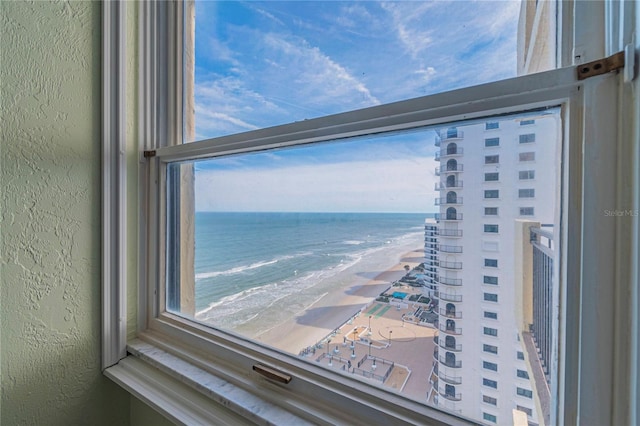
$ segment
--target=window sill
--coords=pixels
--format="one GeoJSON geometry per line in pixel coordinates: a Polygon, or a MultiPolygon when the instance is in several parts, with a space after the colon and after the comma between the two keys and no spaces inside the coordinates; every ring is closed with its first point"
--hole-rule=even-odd
{"type": "Polygon", "coordinates": [[[223,424],[246,425],[292,424],[301,425],[314,423],[280,407],[227,381],[217,377],[179,358],[152,345],[136,339],[128,345],[129,355],[117,364],[105,370],[105,375],[164,416],[177,424],[223,424]]]}

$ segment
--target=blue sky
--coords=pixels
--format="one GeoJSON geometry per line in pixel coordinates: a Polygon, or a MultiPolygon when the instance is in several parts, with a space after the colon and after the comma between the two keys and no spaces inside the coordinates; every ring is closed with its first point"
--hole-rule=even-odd
{"type": "MultiPolygon", "coordinates": [[[[196,72],[195,77],[196,139],[206,139],[435,93],[515,76],[516,66],[516,35],[519,1],[417,1],[395,2],[354,1],[308,1],[230,2],[196,1],[196,72]]],[[[395,201],[397,211],[429,211],[433,209],[434,153],[433,134],[426,132],[399,137],[392,137],[317,148],[275,152],[247,157],[237,157],[197,164],[198,210],[274,210],[319,209],[307,203],[301,206],[291,202],[291,196],[303,194],[288,187],[286,178],[268,179],[269,174],[295,177],[300,189],[312,185],[318,189],[314,199],[322,198],[325,211],[388,211],[390,199],[395,201]],[[398,177],[394,184],[425,181],[411,193],[427,197],[428,203],[416,203],[412,194],[381,193],[393,177],[398,177]],[[250,181],[259,175],[258,188],[243,201],[233,191],[243,186],[238,180],[250,181]],[[329,186],[336,183],[317,178],[329,171],[334,176],[343,176],[339,198],[329,186]],[[371,176],[356,176],[357,166],[367,161],[379,172],[371,176]],[[353,183],[351,201],[347,182],[366,181],[378,190],[365,191],[353,183]],[[365,199],[367,194],[377,194],[378,204],[365,199]],[[402,167],[403,172],[392,172],[391,167],[402,167]],[[267,187],[266,182],[280,188],[267,187]]]]}

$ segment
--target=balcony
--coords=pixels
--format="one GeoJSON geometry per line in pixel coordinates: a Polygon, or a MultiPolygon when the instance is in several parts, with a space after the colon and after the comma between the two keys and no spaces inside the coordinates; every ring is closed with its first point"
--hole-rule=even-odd
{"type": "Polygon", "coordinates": [[[441,142],[453,139],[460,139],[464,137],[464,131],[457,129],[443,129],[437,131],[435,142],[436,146],[440,146],[441,142]]]}
{"type": "Polygon", "coordinates": [[[462,237],[463,233],[463,231],[459,229],[438,229],[436,233],[436,235],[448,237],[462,237]]]}
{"type": "Polygon", "coordinates": [[[463,217],[462,213],[452,214],[442,214],[439,213],[435,214],[435,219],[441,221],[458,221],[462,220],[463,217]]]}
{"type": "Polygon", "coordinates": [[[435,347],[433,353],[434,360],[438,361],[439,360],[439,356],[438,347],[435,347]]]}
{"type": "Polygon", "coordinates": [[[448,253],[462,253],[463,246],[445,245],[437,245],[436,248],[437,251],[448,253]]]}
{"type": "Polygon", "coordinates": [[[455,189],[462,189],[463,187],[463,181],[459,180],[457,180],[454,182],[447,183],[441,182],[436,182],[434,186],[434,190],[438,190],[455,189]]]}
{"type": "Polygon", "coordinates": [[[461,270],[462,268],[462,262],[447,262],[441,261],[436,263],[436,266],[438,266],[441,268],[453,270],[461,270]]]}
{"type": "Polygon", "coordinates": [[[448,318],[461,319],[462,317],[462,313],[458,311],[452,311],[444,309],[440,309],[439,311],[440,315],[444,316],[448,318]]]}
{"type": "Polygon", "coordinates": [[[436,297],[437,297],[441,300],[455,302],[462,302],[462,295],[450,294],[438,292],[435,296],[436,297]]]}
{"type": "Polygon", "coordinates": [[[463,148],[457,147],[455,148],[449,148],[441,150],[435,153],[435,160],[438,161],[442,158],[444,158],[463,154],[463,148]]]}
{"type": "Polygon", "coordinates": [[[454,368],[461,368],[462,362],[460,361],[446,361],[445,358],[441,357],[439,357],[439,362],[447,367],[454,368]]]}
{"type": "Polygon", "coordinates": [[[444,374],[438,374],[438,378],[449,384],[456,385],[458,385],[462,383],[462,377],[451,376],[444,374]]]}
{"type": "Polygon", "coordinates": [[[462,164],[459,164],[455,165],[447,165],[435,168],[435,173],[438,177],[439,176],[443,173],[453,173],[462,172],[463,170],[463,166],[462,164]]]}
{"type": "Polygon", "coordinates": [[[440,392],[439,390],[439,393],[440,395],[448,400],[453,401],[461,401],[461,394],[458,393],[454,394],[448,394],[444,392],[440,392]]]}
{"type": "Polygon", "coordinates": [[[435,199],[435,205],[462,205],[463,203],[463,198],[461,197],[441,197],[435,199]]]}
{"type": "Polygon", "coordinates": [[[437,276],[435,279],[439,285],[440,284],[452,286],[460,286],[464,285],[462,279],[453,278],[437,276]]]}
{"type": "Polygon", "coordinates": [[[462,328],[446,327],[446,325],[440,324],[439,326],[439,330],[447,334],[454,335],[461,335],[462,333],[462,328]]]}
{"type": "Polygon", "coordinates": [[[446,346],[446,338],[445,341],[443,341],[439,343],[438,344],[439,347],[444,349],[445,350],[455,352],[461,352],[462,350],[462,346],[461,344],[451,345],[446,346]]]}

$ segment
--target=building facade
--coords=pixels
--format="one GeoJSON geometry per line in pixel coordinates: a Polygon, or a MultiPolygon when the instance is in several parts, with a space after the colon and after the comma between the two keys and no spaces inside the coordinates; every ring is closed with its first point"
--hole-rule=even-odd
{"type": "Polygon", "coordinates": [[[435,268],[435,298],[439,315],[437,344],[434,356],[434,372],[438,379],[433,384],[432,397],[437,406],[489,424],[512,423],[515,410],[526,414],[527,422],[541,424],[540,408],[534,397],[535,387],[529,364],[525,359],[526,350],[522,332],[527,331],[519,313],[527,299],[524,294],[527,279],[522,272],[522,260],[515,255],[522,245],[516,222],[525,220],[533,223],[551,225],[555,222],[559,168],[558,117],[553,111],[533,115],[502,118],[498,120],[441,129],[437,131],[436,173],[440,178],[435,204],[439,207],[435,237],[435,256],[426,258],[425,266],[435,268]]]}

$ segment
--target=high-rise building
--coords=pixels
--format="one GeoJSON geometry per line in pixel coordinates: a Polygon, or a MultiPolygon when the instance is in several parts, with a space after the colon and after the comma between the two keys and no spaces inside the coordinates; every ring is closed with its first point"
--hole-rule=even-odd
{"type": "Polygon", "coordinates": [[[439,196],[434,200],[440,211],[436,217],[437,227],[425,226],[425,250],[434,246],[435,256],[425,258],[425,268],[435,268],[435,298],[437,302],[438,322],[437,350],[434,357],[433,401],[440,407],[489,424],[512,424],[515,409],[520,418],[524,415],[529,423],[544,424],[539,402],[534,396],[535,386],[523,333],[530,331],[522,314],[526,302],[531,300],[526,282],[530,282],[531,266],[523,266],[521,221],[538,225],[551,225],[555,222],[559,168],[559,116],[553,111],[533,115],[503,117],[497,120],[437,130],[436,144],[440,149],[436,154],[439,196]],[[428,234],[435,233],[435,242],[428,234]]]}

